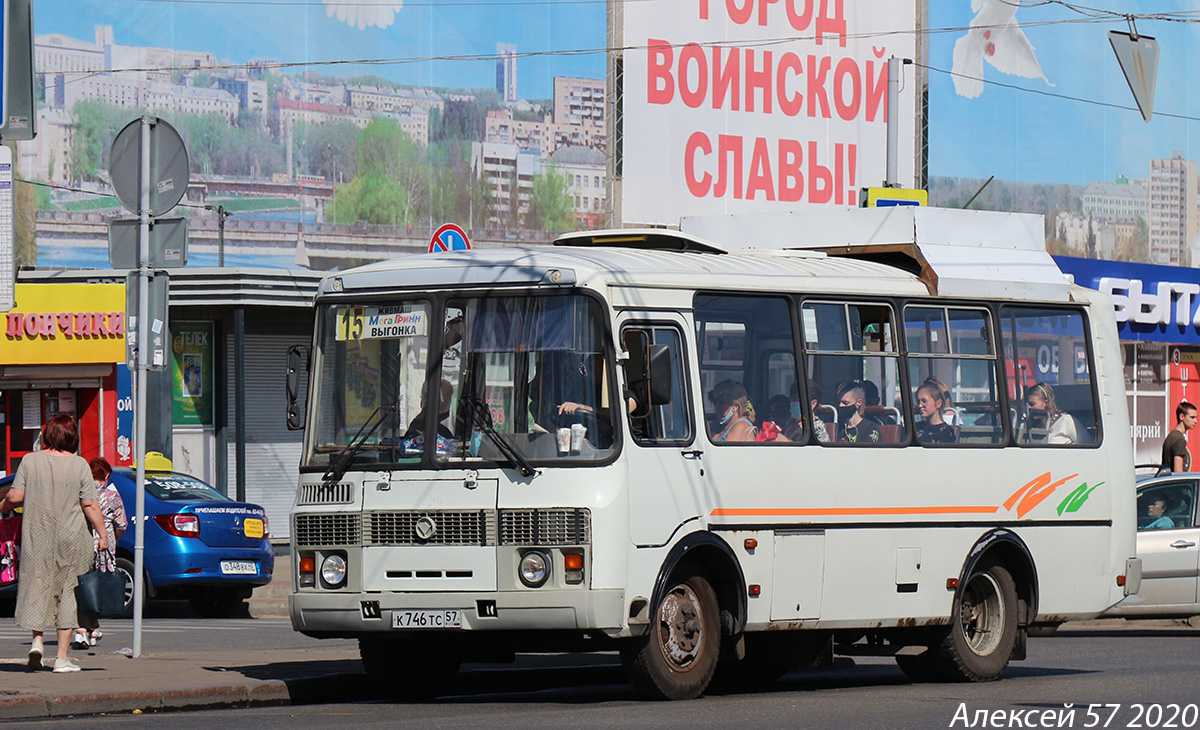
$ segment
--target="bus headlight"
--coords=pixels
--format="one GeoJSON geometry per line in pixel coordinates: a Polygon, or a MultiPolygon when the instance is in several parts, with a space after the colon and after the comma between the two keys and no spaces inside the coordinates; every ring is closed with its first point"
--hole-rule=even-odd
{"type": "Polygon", "coordinates": [[[335,587],[339,586],[344,582],[346,575],[346,561],[341,555],[333,554],[324,559],[321,566],[321,576],[324,583],[330,587],[335,587]]]}
{"type": "Polygon", "coordinates": [[[548,555],[540,551],[533,550],[525,553],[521,559],[518,570],[519,577],[523,584],[529,587],[539,587],[547,581],[550,573],[550,559],[548,555]]]}

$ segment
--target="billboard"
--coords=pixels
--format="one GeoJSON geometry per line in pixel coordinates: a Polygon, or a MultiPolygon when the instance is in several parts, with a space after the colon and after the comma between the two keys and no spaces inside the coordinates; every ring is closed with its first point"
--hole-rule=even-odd
{"type": "Polygon", "coordinates": [[[792,210],[809,206],[857,206],[859,187],[881,184],[886,174],[886,116],[895,114],[899,123],[898,182],[907,187],[914,185],[917,153],[915,111],[920,88],[918,66],[905,66],[898,110],[887,109],[888,57],[916,60],[920,3],[859,0],[692,0],[682,3],[623,3],[620,149],[621,219],[627,223],[677,225],[681,216],[792,210]]]}

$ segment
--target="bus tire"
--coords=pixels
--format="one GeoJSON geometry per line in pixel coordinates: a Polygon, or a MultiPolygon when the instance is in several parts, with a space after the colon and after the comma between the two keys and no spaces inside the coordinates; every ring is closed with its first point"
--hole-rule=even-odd
{"type": "Polygon", "coordinates": [[[395,701],[418,701],[432,699],[448,691],[459,668],[461,660],[459,653],[450,641],[432,636],[398,636],[375,635],[359,638],[360,656],[369,682],[377,695],[384,699],[395,701]]]}
{"type": "Polygon", "coordinates": [[[697,698],[708,687],[716,668],[720,646],[719,607],[715,591],[705,578],[695,573],[672,581],[657,606],[648,634],[627,643],[621,652],[622,662],[630,679],[640,694],[655,699],[679,700],[697,698]]]}
{"type": "Polygon", "coordinates": [[[1017,640],[1018,602],[1015,582],[1008,570],[998,564],[982,564],[971,574],[955,598],[950,629],[940,645],[931,649],[931,660],[945,681],[964,681],[979,682],[997,680],[1005,670],[1017,640]]]}

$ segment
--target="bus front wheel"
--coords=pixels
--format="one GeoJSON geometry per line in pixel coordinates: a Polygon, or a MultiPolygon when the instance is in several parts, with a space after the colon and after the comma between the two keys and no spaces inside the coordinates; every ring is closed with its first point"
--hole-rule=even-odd
{"type": "Polygon", "coordinates": [[[999,565],[992,564],[976,569],[967,580],[955,600],[950,630],[938,646],[930,648],[928,660],[933,663],[937,674],[947,681],[991,681],[999,678],[1008,664],[1017,638],[1018,602],[1015,582],[1008,570],[999,565]]]}
{"type": "Polygon", "coordinates": [[[644,695],[658,699],[692,699],[704,692],[713,677],[719,653],[720,643],[719,607],[715,591],[704,577],[693,574],[672,582],[658,605],[647,636],[632,641],[621,652],[623,665],[636,688],[644,695]]]}

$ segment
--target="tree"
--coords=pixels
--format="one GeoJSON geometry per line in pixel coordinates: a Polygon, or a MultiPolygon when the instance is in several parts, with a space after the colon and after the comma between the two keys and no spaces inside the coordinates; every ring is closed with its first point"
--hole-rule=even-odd
{"type": "Polygon", "coordinates": [[[407,221],[402,217],[407,207],[405,191],[393,180],[372,175],[361,175],[356,177],[348,184],[337,189],[332,213],[335,221],[339,223],[353,223],[362,222],[381,225],[399,225],[407,221]]]}
{"type": "Polygon", "coordinates": [[[539,176],[534,178],[530,206],[530,217],[542,229],[549,232],[561,232],[575,229],[577,224],[574,212],[574,200],[568,191],[569,177],[565,174],[560,174],[553,165],[546,165],[539,176]]]}
{"type": "Polygon", "coordinates": [[[1091,214],[1088,215],[1088,223],[1086,243],[1086,257],[1095,259],[1097,255],[1096,244],[1096,238],[1095,229],[1093,223],[1093,219],[1091,214]]]}
{"type": "Polygon", "coordinates": [[[18,177],[13,194],[14,216],[13,221],[15,250],[14,254],[15,264],[19,267],[27,266],[34,267],[37,263],[36,230],[36,216],[38,208],[34,185],[18,177]]]}

